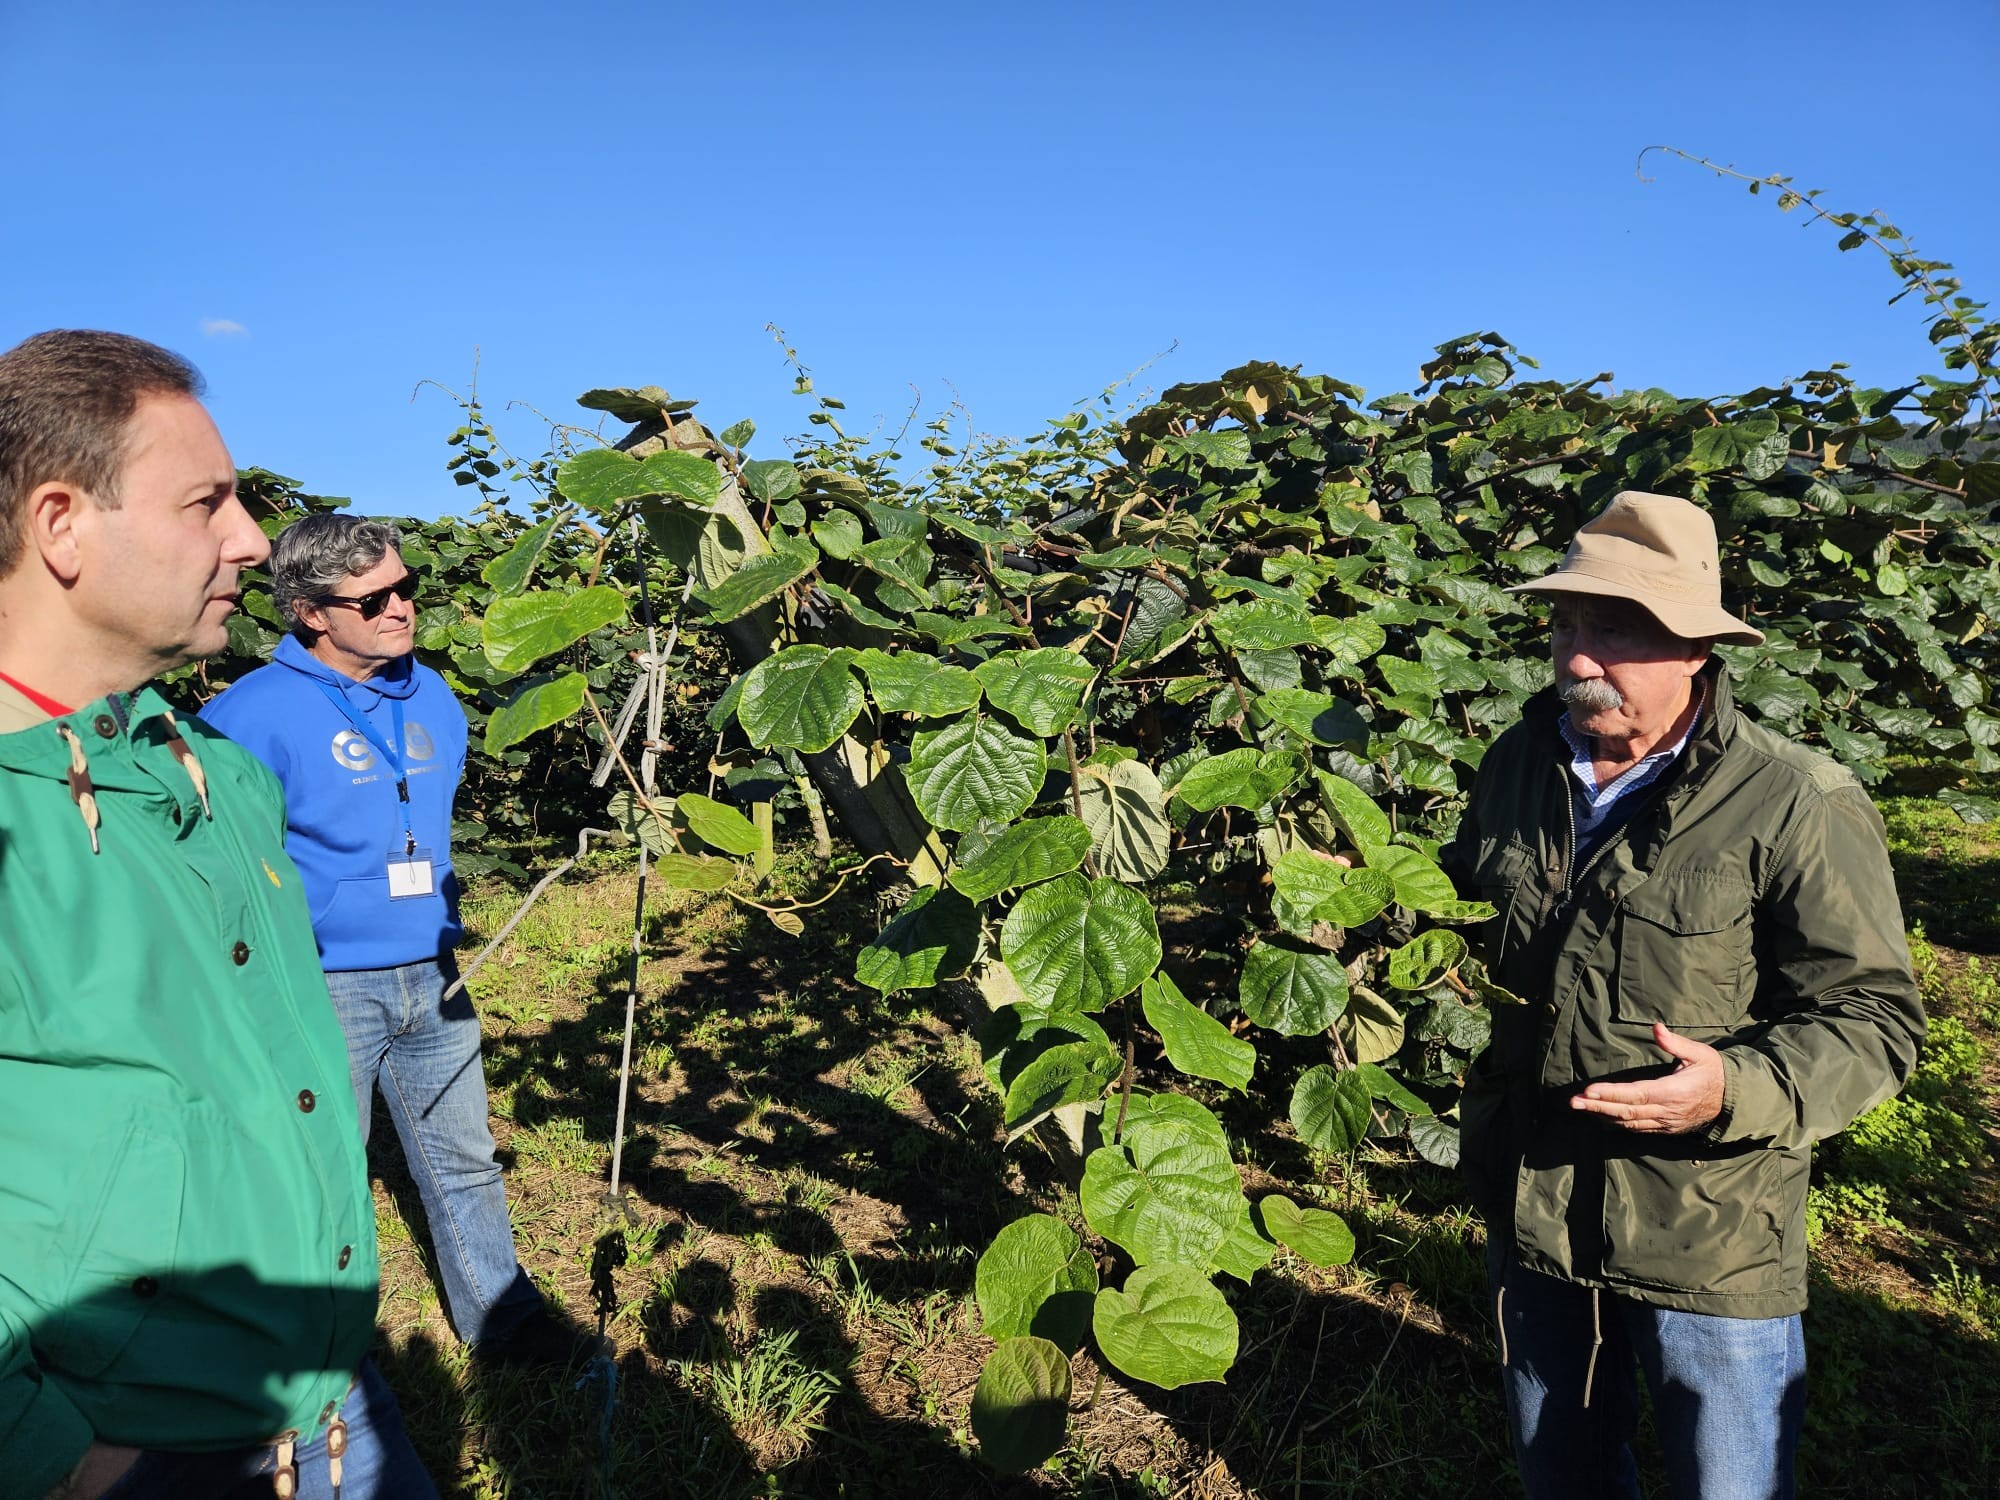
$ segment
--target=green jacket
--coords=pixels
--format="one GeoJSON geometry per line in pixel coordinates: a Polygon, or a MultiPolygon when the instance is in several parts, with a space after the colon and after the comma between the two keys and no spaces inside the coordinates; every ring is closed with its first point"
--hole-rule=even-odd
{"type": "Polygon", "coordinates": [[[177,725],[194,760],[177,753],[167,703],[150,689],[0,735],[0,1230],[0,1497],[39,1497],[66,1474],[92,1440],[179,1451],[246,1446],[288,1430],[315,1433],[345,1393],[371,1338],[378,1277],[373,1215],[344,1042],[327,995],[300,883],[284,848],[285,822],[279,784],[254,758],[190,718],[177,725]],[[69,778],[74,753],[84,756],[99,818],[97,849],[69,778]]]}
{"type": "Polygon", "coordinates": [[[1641,810],[1572,876],[1569,773],[1552,691],[1538,695],[1484,757],[1464,820],[1443,858],[1463,894],[1499,909],[1477,936],[1493,977],[1527,1003],[1495,1008],[1492,1041],[1470,1068],[1462,1104],[1462,1165],[1491,1231],[1529,1268],[1669,1308],[1744,1317],[1788,1316],[1806,1305],[1805,1205],[1811,1146],[1901,1087],[1925,1030],[1879,816],[1851,773],[1741,717],[1718,662],[1709,664],[1710,711],[1641,810]],[[1679,1136],[1637,1134],[1570,1107],[1567,1098],[1589,1081],[1666,1070],[1650,1032],[1654,1020],[1721,1050],[1726,1074],[1723,1112],[1706,1131],[1679,1136]]]}

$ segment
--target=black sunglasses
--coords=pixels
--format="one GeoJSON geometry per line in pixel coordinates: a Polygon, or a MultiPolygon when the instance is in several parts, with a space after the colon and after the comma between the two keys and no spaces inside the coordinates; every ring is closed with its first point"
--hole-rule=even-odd
{"type": "Polygon", "coordinates": [[[406,601],[413,599],[419,588],[419,576],[410,570],[394,583],[360,596],[327,596],[316,601],[321,607],[340,606],[355,608],[362,620],[375,620],[385,610],[392,595],[406,601]]]}

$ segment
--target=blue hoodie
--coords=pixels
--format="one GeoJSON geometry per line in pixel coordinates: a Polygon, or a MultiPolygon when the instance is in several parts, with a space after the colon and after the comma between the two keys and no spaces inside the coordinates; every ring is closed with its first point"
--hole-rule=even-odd
{"type": "Polygon", "coordinates": [[[282,640],[271,663],[242,677],[204,708],[199,717],[267,764],[285,788],[287,850],[302,875],[324,970],[333,971],[385,968],[448,956],[463,936],[449,849],[453,802],[466,759],[467,727],[463,711],[439,674],[406,657],[365,683],[347,677],[313,657],[294,637],[282,640]],[[433,861],[434,894],[391,900],[386,867],[392,850],[400,856],[407,842],[394,771],[326,695],[321,683],[332,684],[387,744],[393,735],[394,708],[401,705],[411,833],[433,861]]]}

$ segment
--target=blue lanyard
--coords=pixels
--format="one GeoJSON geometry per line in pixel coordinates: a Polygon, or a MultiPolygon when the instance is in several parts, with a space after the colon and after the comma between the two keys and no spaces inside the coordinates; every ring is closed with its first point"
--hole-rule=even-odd
{"type": "Polygon", "coordinates": [[[412,824],[407,774],[399,751],[404,735],[403,707],[401,699],[389,698],[395,744],[387,742],[365,716],[359,712],[341,689],[323,678],[311,677],[312,681],[375,750],[397,777],[396,786],[405,837],[406,854],[414,852],[416,845],[412,824]]]}

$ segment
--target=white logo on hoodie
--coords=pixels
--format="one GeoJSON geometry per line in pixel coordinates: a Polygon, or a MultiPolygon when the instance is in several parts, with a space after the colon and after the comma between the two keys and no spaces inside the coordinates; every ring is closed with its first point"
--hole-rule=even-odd
{"type": "Polygon", "coordinates": [[[349,771],[364,771],[372,768],[376,763],[375,753],[365,738],[353,729],[342,729],[334,735],[331,745],[332,754],[338,766],[349,771]]]}

